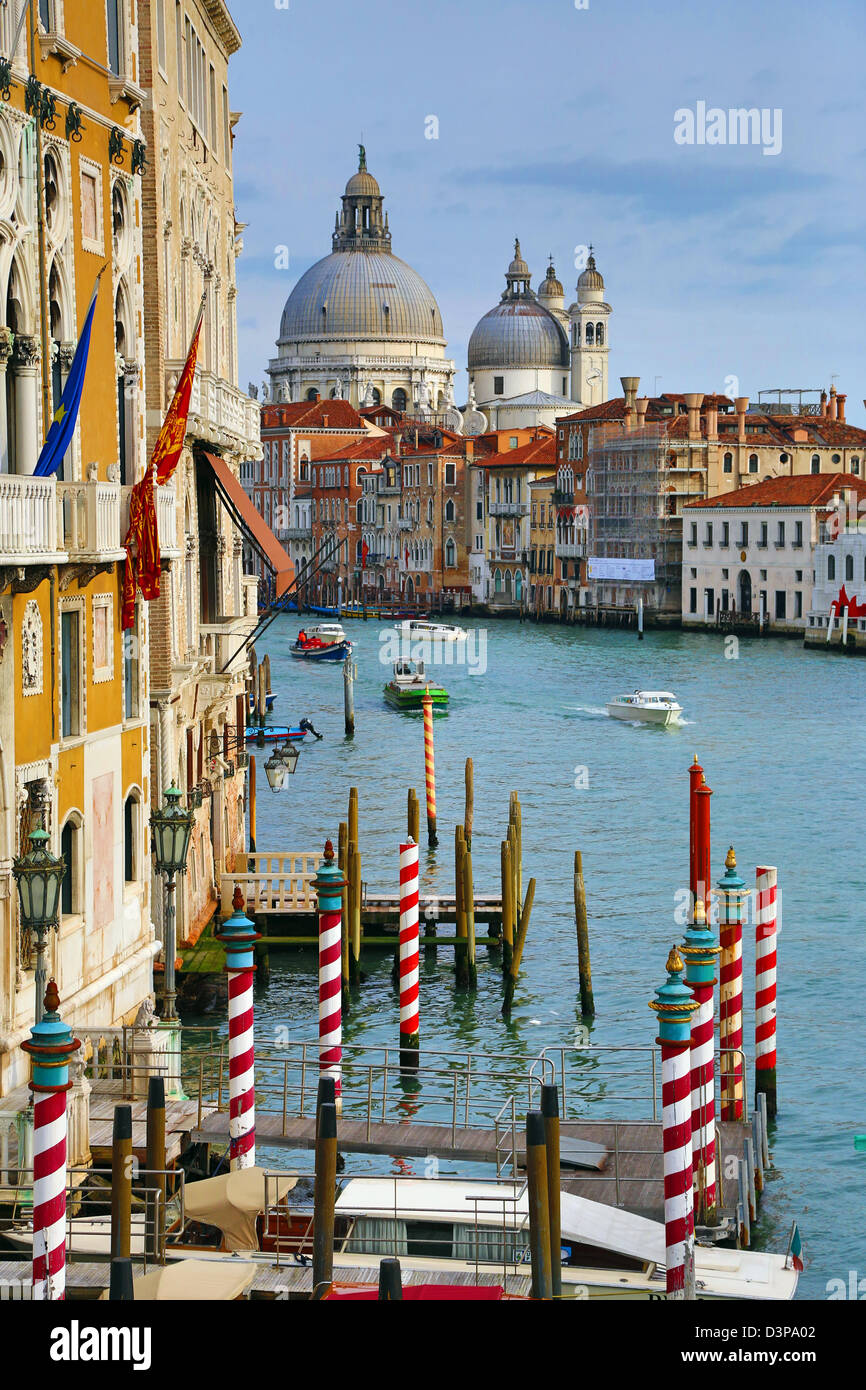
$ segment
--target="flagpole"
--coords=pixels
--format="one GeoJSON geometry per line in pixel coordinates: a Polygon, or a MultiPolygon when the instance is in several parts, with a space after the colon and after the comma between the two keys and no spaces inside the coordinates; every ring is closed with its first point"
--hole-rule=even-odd
{"type": "MultiPolygon", "coordinates": [[[[41,113],[38,106],[34,117],[36,140],[37,228],[38,256],[40,288],[40,324],[42,367],[42,438],[43,446],[52,420],[50,339],[48,321],[47,269],[45,235],[43,143],[42,136],[41,113]]],[[[36,74],[36,40],[37,24],[33,0],[27,0],[30,60],[30,72],[36,74]]]]}

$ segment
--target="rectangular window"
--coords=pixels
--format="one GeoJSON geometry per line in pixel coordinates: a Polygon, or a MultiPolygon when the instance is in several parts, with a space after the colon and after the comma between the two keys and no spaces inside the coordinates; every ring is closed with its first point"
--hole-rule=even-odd
{"type": "Polygon", "coordinates": [[[794,598],[794,617],[798,619],[802,618],[803,614],[803,596],[801,591],[795,591],[794,598]]]}
{"type": "Polygon", "coordinates": [[[432,485],[434,481],[434,465],[432,461],[428,461],[427,468],[427,479],[428,485],[432,485]]]}
{"type": "Polygon", "coordinates": [[[720,543],[722,547],[729,547],[729,533],[730,527],[728,522],[723,522],[721,525],[721,541],[720,543]]]}
{"type": "Polygon", "coordinates": [[[697,532],[698,528],[696,522],[692,522],[690,526],[690,532],[689,547],[697,547],[697,532]]]}
{"type": "Polygon", "coordinates": [[[740,546],[744,548],[748,546],[749,540],[749,527],[748,522],[741,522],[740,533],[740,546]]]}
{"type": "Polygon", "coordinates": [[[729,589],[723,588],[721,592],[721,610],[727,612],[729,608],[729,589]]]}
{"type": "Polygon", "coordinates": [[[802,548],[803,542],[803,525],[802,521],[796,521],[794,524],[795,527],[794,532],[793,546],[797,548],[802,548]]]}
{"type": "Polygon", "coordinates": [[[707,616],[712,619],[715,612],[715,598],[713,588],[707,588],[705,591],[705,611],[707,616]]]}
{"type": "Polygon", "coordinates": [[[445,482],[446,486],[454,486],[456,482],[456,464],[452,463],[446,463],[445,468],[445,482]]]}
{"type": "Polygon", "coordinates": [[[95,595],[92,604],[93,636],[93,664],[92,677],[94,684],[112,680],[114,673],[112,620],[112,595],[95,595]]]}
{"type": "Polygon", "coordinates": [[[223,86],[222,91],[223,127],[224,159],[227,166],[231,164],[231,147],[230,118],[227,87],[223,86]]]}
{"type": "Polygon", "coordinates": [[[713,543],[713,525],[710,521],[706,523],[704,546],[711,547],[713,543]]]}
{"type": "Polygon", "coordinates": [[[758,544],[759,548],[766,548],[768,541],[768,523],[762,522],[760,524],[760,528],[758,544]]]}
{"type": "Polygon", "coordinates": [[[136,613],[134,627],[123,634],[124,707],[124,719],[129,720],[138,718],[140,713],[139,703],[138,614],[136,613]]]}
{"type": "Polygon", "coordinates": [[[217,108],[216,99],[216,87],[215,72],[214,67],[210,65],[209,74],[210,118],[210,142],[214,153],[216,152],[218,143],[217,108]]]}
{"type": "Polygon", "coordinates": [[[777,548],[783,548],[785,544],[785,525],[784,521],[779,521],[777,524],[777,535],[776,544],[777,548]]]}
{"type": "Polygon", "coordinates": [[[176,76],[177,88],[179,97],[183,100],[184,92],[183,19],[180,0],[176,0],[176,63],[177,67],[176,76]]]}
{"type": "Polygon", "coordinates": [[[52,7],[51,0],[39,0],[39,15],[42,26],[46,32],[52,32],[53,28],[52,19],[52,7]]]}
{"type": "Polygon", "coordinates": [[[106,0],[107,28],[107,48],[108,66],[111,72],[116,75],[121,75],[121,27],[122,23],[121,0],[106,0]]]}
{"type": "Polygon", "coordinates": [[[775,591],[775,616],[777,620],[784,620],[786,616],[786,594],[785,590],[775,591]]]}
{"type": "Polygon", "coordinates": [[[81,617],[79,609],[66,609],[61,612],[61,734],[63,738],[75,737],[81,734],[81,617]]]}
{"type": "Polygon", "coordinates": [[[167,63],[166,52],[166,38],[164,4],[166,0],[153,0],[156,12],[157,54],[159,67],[165,72],[167,63]]]}
{"type": "Polygon", "coordinates": [[[504,392],[504,376],[494,376],[493,387],[493,392],[495,396],[501,396],[504,392]]]}
{"type": "Polygon", "coordinates": [[[690,594],[690,606],[689,611],[695,615],[697,612],[697,587],[691,587],[689,592],[690,594]]]}

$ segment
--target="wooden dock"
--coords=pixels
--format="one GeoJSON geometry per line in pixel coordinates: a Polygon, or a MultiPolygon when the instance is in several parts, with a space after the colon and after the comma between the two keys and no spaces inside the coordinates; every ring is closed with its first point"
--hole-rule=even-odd
{"type": "MultiPolygon", "coordinates": [[[[563,1166],[560,1179],[565,1190],[590,1199],[623,1208],[658,1221],[664,1221],[662,1124],[568,1121],[561,1121],[561,1140],[574,1139],[605,1147],[609,1156],[603,1169],[563,1166]]],[[[512,1148],[511,1127],[453,1126],[445,1124],[385,1122],[342,1117],[339,1122],[339,1149],[344,1152],[422,1158],[432,1155],[444,1159],[493,1164],[510,1169],[512,1148]]],[[[284,1117],[259,1111],[256,1117],[256,1145],[306,1150],[315,1149],[315,1120],[307,1117],[284,1117]]],[[[724,1172],[726,1157],[744,1158],[749,1126],[737,1123],[719,1124],[718,1172],[724,1172]]],[[[209,1144],[227,1144],[229,1139],[228,1115],[216,1111],[191,1132],[191,1141],[209,1144]]],[[[723,1193],[722,1210],[732,1214],[736,1204],[736,1181],[723,1193]]],[[[523,1129],[516,1131],[516,1162],[519,1170],[526,1162],[523,1129]]]]}
{"type": "MultiPolygon", "coordinates": [[[[314,1277],[311,1265],[284,1264],[260,1265],[248,1292],[254,1300],[310,1299],[314,1277]]],[[[509,1296],[529,1298],[531,1281],[527,1275],[506,1275],[501,1271],[428,1271],[405,1268],[401,1271],[403,1287],[421,1284],[460,1285],[502,1287],[509,1296]]],[[[66,1298],[76,1301],[98,1300],[108,1288],[110,1267],[108,1262],[78,1262],[73,1260],[66,1263],[66,1298]]],[[[15,1290],[19,1298],[29,1300],[32,1262],[9,1259],[0,1261],[0,1301],[16,1301],[15,1290]]],[[[379,1268],[372,1266],[357,1267],[337,1265],[334,1271],[334,1285],[378,1286],[379,1268]]],[[[142,1267],[134,1263],[134,1275],[144,1272],[142,1267]]]]}
{"type": "MultiPolygon", "coordinates": [[[[95,1084],[90,1096],[90,1147],[95,1167],[105,1167],[111,1163],[113,1121],[115,1106],[122,1103],[129,1104],[132,1112],[132,1140],[133,1150],[141,1162],[145,1161],[147,1100],[128,1100],[124,1094],[129,1085],[120,1079],[114,1080],[101,1080],[95,1084]]],[[[216,1108],[202,1103],[200,1108],[198,1100],[168,1100],[166,1104],[166,1162],[173,1165],[189,1142],[187,1137],[198,1123],[200,1111],[203,1118],[210,1115],[216,1108]]]]}

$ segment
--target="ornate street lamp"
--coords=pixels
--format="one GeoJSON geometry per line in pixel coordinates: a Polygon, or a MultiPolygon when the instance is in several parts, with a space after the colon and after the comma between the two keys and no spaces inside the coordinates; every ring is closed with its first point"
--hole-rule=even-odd
{"type": "Polygon", "coordinates": [[[36,956],[35,979],[36,1001],[36,1023],[42,1021],[47,981],[44,958],[47,931],[57,928],[61,886],[66,870],[65,858],[53,856],[47,846],[50,837],[42,825],[42,808],[35,811],[38,818],[37,826],[29,834],[31,848],[26,854],[15,858],[12,867],[19,895],[20,925],[36,936],[36,956]]]}
{"type": "Polygon", "coordinates": [[[165,921],[165,1020],[176,1021],[175,999],[176,995],[175,980],[176,937],[175,918],[175,874],[186,872],[186,864],[194,817],[193,810],[180,808],[181,791],[174,784],[165,790],[165,804],[162,810],[151,811],[150,824],[157,872],[166,875],[165,921]]]}
{"type": "Polygon", "coordinates": [[[287,773],[286,765],[278,754],[274,751],[264,764],[265,772],[269,786],[272,792],[279,792],[283,787],[287,773]]]}
{"type": "Polygon", "coordinates": [[[283,746],[276,750],[276,756],[281,759],[286,769],[287,773],[294,774],[300,754],[299,748],[288,739],[283,746]]]}

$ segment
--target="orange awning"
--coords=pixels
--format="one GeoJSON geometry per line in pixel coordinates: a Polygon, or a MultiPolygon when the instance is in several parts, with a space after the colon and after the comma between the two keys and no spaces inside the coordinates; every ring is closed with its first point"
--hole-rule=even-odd
{"type": "Polygon", "coordinates": [[[278,599],[294,582],[295,575],[292,561],[223,459],[211,453],[204,453],[213,471],[218,489],[223,500],[239,526],[273,572],[275,581],[275,595],[278,599]]]}

